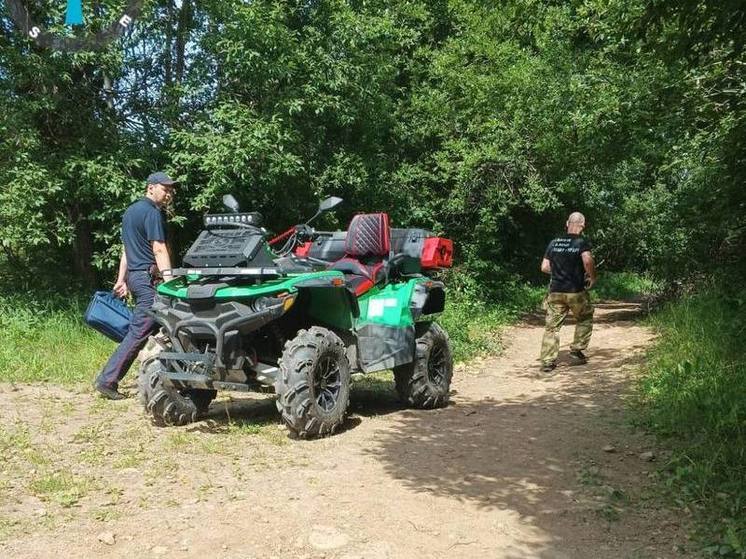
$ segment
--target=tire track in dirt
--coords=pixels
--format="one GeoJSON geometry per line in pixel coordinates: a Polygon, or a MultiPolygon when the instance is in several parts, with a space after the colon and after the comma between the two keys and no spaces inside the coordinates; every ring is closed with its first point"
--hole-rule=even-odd
{"type": "MultiPolygon", "coordinates": [[[[231,452],[224,454],[167,453],[174,431],[151,427],[132,400],[108,412],[110,433],[99,445],[104,453],[116,453],[120,439],[137,430],[149,455],[167,449],[158,461],[115,470],[104,463],[84,466],[102,485],[117,483],[126,498],[111,506],[120,513],[104,519],[85,512],[95,507],[85,499],[73,509],[50,509],[54,522],[34,518],[34,507],[45,506],[22,492],[23,483],[16,483],[0,505],[0,516],[28,522],[0,544],[0,557],[174,556],[195,557],[399,558],[424,557],[556,558],[679,557],[685,529],[675,514],[661,507],[650,491],[654,482],[648,477],[657,465],[640,460],[639,453],[653,449],[653,440],[631,428],[625,419],[623,398],[652,334],[634,321],[640,309],[632,303],[600,304],[587,366],[570,367],[562,362],[551,377],[539,373],[537,359],[543,327],[537,317],[507,331],[504,355],[457,367],[451,407],[432,411],[402,410],[389,392],[360,387],[353,392],[353,415],[345,432],[324,440],[274,445],[264,439],[230,436],[231,452]],[[209,492],[195,494],[196,479],[211,485],[209,492]],[[103,531],[115,535],[112,546],[98,540],[103,531]],[[147,476],[156,465],[158,476],[147,476]]],[[[46,386],[0,387],[0,419],[5,423],[18,418],[18,408],[31,399],[52,398],[76,407],[67,419],[70,433],[96,425],[102,409],[88,410],[89,397],[46,386]]],[[[214,405],[211,421],[175,431],[192,444],[221,444],[225,411],[214,405]]],[[[257,400],[229,405],[232,418],[273,418],[272,402],[257,400]]],[[[60,459],[72,468],[76,463],[75,451],[62,446],[60,459]]],[[[562,329],[563,349],[571,338],[571,325],[562,329]]],[[[63,439],[68,435],[63,424],[49,436],[63,439]]]]}

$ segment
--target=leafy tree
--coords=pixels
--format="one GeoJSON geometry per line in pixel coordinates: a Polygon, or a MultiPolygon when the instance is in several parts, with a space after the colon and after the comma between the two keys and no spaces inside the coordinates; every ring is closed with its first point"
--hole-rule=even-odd
{"type": "MultiPolygon", "coordinates": [[[[32,267],[50,259],[73,263],[74,275],[89,281],[116,263],[120,212],[143,191],[143,178],[154,168],[169,168],[183,178],[174,214],[172,237],[181,253],[199,224],[199,215],[228,191],[237,194],[245,206],[264,212],[269,227],[278,230],[311,212],[318,198],[331,193],[345,197],[347,209],[325,225],[342,227],[355,210],[387,210],[398,225],[424,225],[456,239],[460,265],[482,284],[495,287],[518,278],[536,278],[539,255],[572,210],[584,211],[603,268],[648,270],[671,279],[694,273],[742,266],[746,231],[743,180],[744,109],[743,8],[738,2],[585,0],[574,2],[447,0],[332,1],[152,0],[130,34],[105,51],[70,55],[41,49],[15,31],[7,17],[0,17],[0,243],[8,259],[32,267]]],[[[36,8],[52,22],[63,20],[60,3],[46,2],[36,8]]],[[[114,11],[115,0],[98,5],[114,11]]]]}

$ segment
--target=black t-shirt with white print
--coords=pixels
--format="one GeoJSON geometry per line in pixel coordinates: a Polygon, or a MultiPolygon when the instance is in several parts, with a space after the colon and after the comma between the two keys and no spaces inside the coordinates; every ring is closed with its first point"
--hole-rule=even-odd
{"type": "Polygon", "coordinates": [[[582,260],[581,253],[591,250],[590,242],[577,234],[566,234],[552,240],[549,244],[544,255],[551,263],[551,275],[550,292],[575,293],[585,291],[585,272],[582,260]]]}

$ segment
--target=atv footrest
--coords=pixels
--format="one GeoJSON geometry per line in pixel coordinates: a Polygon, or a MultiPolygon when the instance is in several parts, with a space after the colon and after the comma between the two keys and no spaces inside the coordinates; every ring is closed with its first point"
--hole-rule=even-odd
{"type": "Polygon", "coordinates": [[[164,371],[160,373],[162,382],[175,388],[180,389],[196,388],[199,389],[213,389],[213,381],[208,376],[204,375],[193,374],[164,371]]]}
{"type": "Polygon", "coordinates": [[[199,353],[162,352],[157,356],[163,367],[163,371],[159,375],[163,383],[178,389],[193,388],[212,389],[213,380],[208,376],[213,370],[215,360],[214,355],[199,353]]]}
{"type": "Polygon", "coordinates": [[[246,384],[218,381],[212,379],[205,375],[173,372],[169,371],[160,372],[162,382],[179,390],[190,389],[219,390],[244,391],[249,391],[250,387],[246,384]]]}
{"type": "Polygon", "coordinates": [[[214,364],[215,358],[212,354],[199,353],[193,352],[194,353],[171,352],[162,352],[158,354],[158,359],[161,361],[170,361],[198,363],[202,363],[210,365],[210,366],[214,364]]]}

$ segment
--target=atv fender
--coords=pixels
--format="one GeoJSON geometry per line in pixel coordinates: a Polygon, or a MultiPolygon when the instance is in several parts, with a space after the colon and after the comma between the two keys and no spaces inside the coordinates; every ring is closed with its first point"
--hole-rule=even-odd
{"type": "Polygon", "coordinates": [[[411,363],[415,358],[416,322],[432,320],[432,316],[443,311],[445,300],[444,283],[420,277],[411,279],[405,284],[391,284],[365,298],[362,305],[364,310],[362,319],[358,321],[355,329],[358,345],[357,357],[359,368],[365,372],[371,372],[395,367],[411,363]]]}
{"type": "Polygon", "coordinates": [[[356,329],[358,349],[357,356],[360,369],[366,373],[382,370],[391,369],[396,366],[412,362],[414,358],[415,325],[396,326],[398,327],[372,323],[366,323],[356,329]]]}
{"type": "Polygon", "coordinates": [[[444,283],[437,281],[418,282],[414,287],[410,304],[410,308],[412,315],[414,321],[422,320],[425,317],[443,312],[445,305],[445,294],[444,283]]]}
{"type": "Polygon", "coordinates": [[[326,325],[340,330],[347,331],[351,330],[355,319],[359,317],[360,311],[357,297],[343,285],[332,284],[327,278],[319,278],[300,282],[295,285],[299,293],[299,298],[308,301],[308,313],[317,323],[326,325]]]}

